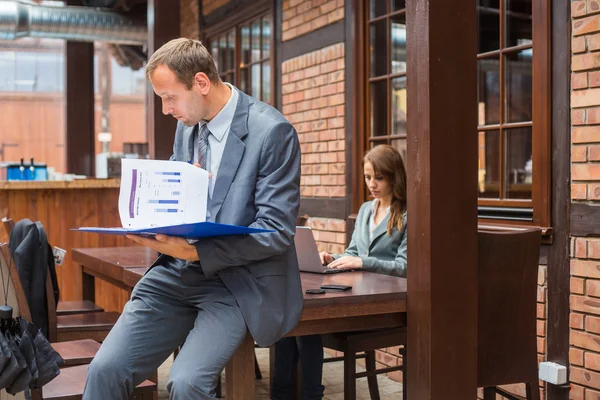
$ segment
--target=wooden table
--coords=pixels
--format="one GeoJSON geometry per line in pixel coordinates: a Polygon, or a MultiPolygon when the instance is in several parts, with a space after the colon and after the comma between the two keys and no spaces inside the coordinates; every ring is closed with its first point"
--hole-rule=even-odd
{"type": "MultiPolygon", "coordinates": [[[[338,274],[326,275],[301,273],[303,291],[312,288],[318,288],[324,284],[339,284],[352,286],[352,290],[345,292],[331,292],[321,295],[304,295],[304,307],[300,322],[288,336],[330,333],[357,330],[399,327],[406,324],[406,279],[364,272],[349,272],[338,274]]],[[[158,254],[153,250],[140,247],[103,248],[73,249],[72,256],[73,260],[81,265],[83,274],[83,298],[94,301],[94,278],[102,279],[130,292],[146,271],[158,254]]],[[[254,399],[254,341],[249,334],[226,368],[227,397],[231,399],[254,399]]]]}

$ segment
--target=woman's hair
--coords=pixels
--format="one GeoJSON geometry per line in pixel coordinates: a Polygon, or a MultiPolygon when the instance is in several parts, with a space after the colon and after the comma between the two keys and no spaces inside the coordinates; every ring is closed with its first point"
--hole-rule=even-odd
{"type": "Polygon", "coordinates": [[[394,227],[400,231],[404,224],[403,214],[406,210],[407,201],[406,196],[407,190],[406,185],[407,179],[405,165],[400,153],[393,147],[389,145],[378,145],[366,153],[363,162],[370,162],[376,175],[382,177],[391,184],[392,192],[392,199],[390,207],[390,216],[386,232],[390,235],[394,227]]]}

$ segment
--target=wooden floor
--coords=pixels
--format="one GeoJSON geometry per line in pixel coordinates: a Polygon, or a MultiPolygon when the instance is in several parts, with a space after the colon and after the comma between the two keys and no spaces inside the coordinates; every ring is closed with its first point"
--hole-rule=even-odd
{"type": "MultiPolygon", "coordinates": [[[[325,363],[324,370],[325,400],[343,400],[343,374],[342,363],[325,363]]],[[[268,353],[268,349],[256,349],[260,367],[263,374],[263,380],[257,380],[256,387],[256,400],[269,400],[268,391],[269,373],[268,366],[269,362],[268,353]]],[[[402,391],[402,385],[384,376],[378,376],[381,400],[398,400],[402,391]]],[[[172,356],[159,368],[159,400],[168,399],[168,394],[166,390],[166,385],[170,368],[172,364],[172,356]]],[[[366,378],[362,378],[357,381],[357,400],[370,400],[366,378]]],[[[357,366],[358,371],[363,369],[357,366]]]]}

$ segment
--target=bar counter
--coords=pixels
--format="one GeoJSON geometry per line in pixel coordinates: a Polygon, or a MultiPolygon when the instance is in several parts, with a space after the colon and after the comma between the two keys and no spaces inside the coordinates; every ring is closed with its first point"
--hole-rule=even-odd
{"type": "MultiPolygon", "coordinates": [[[[71,249],[85,247],[108,247],[133,245],[133,241],[120,237],[72,231],[69,229],[84,226],[109,227],[121,225],[118,210],[118,202],[120,179],[84,179],[69,181],[0,181],[0,218],[8,216],[16,222],[24,218],[41,222],[46,230],[50,244],[68,250],[62,266],[56,267],[59,280],[60,296],[61,300],[79,300],[83,298],[81,279],[81,269],[71,263],[71,249]]],[[[99,280],[96,284],[96,293],[97,303],[108,311],[121,311],[128,297],[126,292],[99,280]]],[[[8,240],[4,229],[0,226],[0,241],[8,240]]]]}

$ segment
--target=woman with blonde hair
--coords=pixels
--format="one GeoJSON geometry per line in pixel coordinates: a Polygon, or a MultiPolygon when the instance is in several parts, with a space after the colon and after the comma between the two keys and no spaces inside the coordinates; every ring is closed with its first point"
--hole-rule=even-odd
{"type": "MultiPolygon", "coordinates": [[[[331,268],[348,269],[360,269],[371,272],[402,277],[406,277],[407,263],[406,167],[399,152],[391,145],[379,145],[368,151],[363,160],[363,172],[366,186],[374,199],[363,204],[358,213],[351,242],[343,254],[320,253],[321,262],[331,268]]],[[[283,338],[275,344],[275,367],[273,372],[273,386],[271,390],[271,399],[282,400],[292,398],[292,384],[294,367],[299,359],[302,379],[300,400],[317,400],[323,397],[324,387],[321,383],[322,377],[323,351],[320,335],[283,338]]]]}

